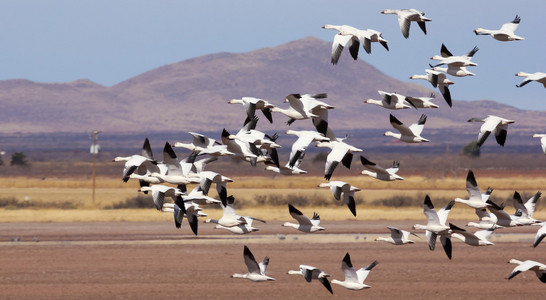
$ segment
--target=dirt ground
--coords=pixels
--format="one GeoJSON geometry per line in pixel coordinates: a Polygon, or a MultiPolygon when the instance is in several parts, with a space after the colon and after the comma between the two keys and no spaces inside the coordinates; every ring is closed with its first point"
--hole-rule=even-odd
{"type": "MultiPolygon", "coordinates": [[[[241,236],[213,228],[212,224],[199,223],[199,237],[192,235],[186,222],[180,230],[169,222],[23,223],[0,223],[0,299],[170,299],[321,299],[359,297],[370,299],[505,299],[545,299],[546,284],[541,283],[532,272],[521,273],[510,281],[505,279],[515,266],[507,263],[510,258],[546,262],[546,243],[534,248],[530,245],[538,226],[496,230],[491,239],[496,245],[484,247],[473,247],[457,241],[453,242],[453,260],[448,260],[439,243],[435,251],[429,251],[422,232],[418,234],[424,239],[413,237],[415,244],[399,246],[373,241],[376,236],[388,236],[387,224],[408,230],[416,221],[339,221],[322,224],[328,229],[321,233],[305,234],[281,226],[281,222],[257,223],[261,231],[241,236]],[[341,260],[348,251],[356,269],[375,261],[379,262],[365,281],[371,288],[354,292],[333,284],[333,296],[317,280],[307,284],[303,277],[286,274],[289,269],[298,269],[299,264],[313,265],[331,274],[331,278],[342,280],[341,260]],[[271,257],[268,272],[276,281],[258,283],[243,279],[230,278],[230,274],[247,272],[243,260],[243,245],[247,245],[259,261],[266,256],[271,257]]],[[[460,221],[456,225],[463,226],[465,222],[460,221]]]]}

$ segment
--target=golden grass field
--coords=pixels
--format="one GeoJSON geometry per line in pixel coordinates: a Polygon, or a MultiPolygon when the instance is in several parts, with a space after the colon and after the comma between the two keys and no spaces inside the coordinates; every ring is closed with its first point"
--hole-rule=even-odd
{"type": "MultiPolygon", "coordinates": [[[[157,221],[169,219],[163,213],[159,213],[153,209],[103,209],[108,206],[142,194],[138,192],[138,183],[134,181],[124,183],[117,177],[97,177],[94,203],[92,199],[92,180],[88,177],[58,177],[36,178],[28,176],[5,177],[0,183],[0,198],[13,197],[20,201],[36,201],[56,203],[71,202],[78,209],[59,209],[51,208],[43,209],[29,208],[23,209],[3,208],[1,211],[3,222],[126,221],[157,221]]],[[[401,195],[415,198],[419,203],[427,193],[438,207],[456,197],[467,198],[465,187],[466,173],[456,177],[440,177],[406,176],[404,181],[385,182],[362,176],[339,177],[335,179],[348,182],[362,189],[355,196],[358,202],[357,209],[358,219],[368,220],[383,219],[389,220],[396,219],[402,220],[423,219],[422,206],[396,208],[380,206],[372,202],[401,195]],[[442,203],[435,202],[435,199],[443,199],[442,203]]],[[[345,206],[335,200],[327,188],[319,188],[318,184],[326,181],[319,176],[241,176],[233,178],[234,182],[228,184],[228,193],[234,195],[240,207],[239,213],[271,220],[284,220],[288,217],[286,205],[262,207],[256,204],[256,197],[274,195],[283,195],[289,202],[290,196],[331,199],[332,203],[326,207],[313,205],[299,208],[307,215],[317,210],[323,219],[336,220],[354,219],[345,206]]],[[[507,212],[513,213],[510,200],[515,190],[524,195],[531,195],[541,190],[544,185],[544,179],[535,174],[500,172],[483,172],[475,171],[477,182],[483,191],[489,186],[495,188],[491,200],[499,204],[507,200],[507,212]]],[[[464,206],[464,209],[453,209],[449,219],[476,219],[473,209],[464,206]]],[[[544,200],[538,202],[535,218],[546,219],[546,210],[542,209],[544,200]]],[[[205,212],[213,218],[221,216],[221,210],[205,208],[205,212]]],[[[216,192],[211,188],[211,196],[216,197],[216,192]]]]}

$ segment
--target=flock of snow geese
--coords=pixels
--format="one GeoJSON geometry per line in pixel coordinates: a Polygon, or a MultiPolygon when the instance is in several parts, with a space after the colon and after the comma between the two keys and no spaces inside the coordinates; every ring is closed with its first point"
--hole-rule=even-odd
{"type": "MultiPolygon", "coordinates": [[[[227,185],[234,180],[215,172],[205,170],[207,165],[222,156],[244,160],[255,166],[259,163],[264,163],[267,170],[284,175],[307,174],[300,167],[307,148],[313,143],[318,147],[329,148],[324,171],[325,182],[317,186],[329,188],[336,200],[343,200],[352,214],[356,216],[354,193],[361,190],[343,181],[330,180],[339,163],[350,169],[353,153],[364,151],[347,143],[345,138],[336,137],[328,121],[328,111],[335,108],[324,102],[328,94],[289,94],[285,100],[289,104],[289,108],[281,108],[263,99],[248,97],[230,100],[228,104],[242,104],[246,114],[244,125],[235,135],[223,129],[220,142],[199,133],[189,132],[194,138],[190,143],[165,143],[162,162],[154,159],[148,139],[144,142],[142,153],[126,157],[116,157],[114,161],[124,161],[123,182],[132,179],[139,180],[141,193],[151,192],[156,210],[173,213],[176,227],[180,228],[185,216],[193,233],[198,235],[198,217],[206,217],[201,206],[219,204],[223,210],[221,219],[206,219],[204,223],[214,223],[218,229],[224,229],[236,234],[246,234],[260,229],[253,227],[253,221],[266,222],[249,216],[239,216],[234,209],[235,197],[228,196],[227,185]],[[256,129],[257,121],[256,110],[260,110],[269,122],[273,123],[272,113],[277,112],[288,117],[287,125],[299,120],[311,119],[315,130],[288,130],[285,134],[297,136],[297,140],[292,145],[290,155],[284,164],[280,163],[277,150],[280,146],[276,141],[279,136],[266,134],[256,129]],[[178,158],[172,147],[189,149],[192,153],[184,159],[178,158]],[[220,201],[207,195],[214,182],[220,201]],[[174,203],[167,203],[165,197],[171,197],[174,203]],[[186,189],[191,183],[197,185],[191,190],[186,189]],[[206,157],[198,160],[199,155],[206,157]]],[[[415,225],[412,229],[425,230],[429,249],[434,250],[438,236],[447,255],[451,260],[451,238],[456,238],[472,246],[493,245],[487,238],[498,228],[528,225],[540,225],[533,244],[535,248],[546,235],[546,224],[532,217],[540,192],[524,203],[519,193],[514,193],[514,205],[516,212],[510,215],[504,211],[504,204],[498,205],[489,199],[493,189],[481,193],[471,169],[467,175],[466,186],[469,196],[468,200],[457,198],[444,207],[436,211],[428,194],[424,201],[424,211],[427,221],[426,225],[415,225]],[[446,224],[448,215],[455,203],[462,203],[475,209],[480,222],[471,222],[467,225],[477,227],[479,231],[472,233],[450,223],[446,224]]],[[[440,63],[426,70],[426,75],[413,75],[412,79],[425,79],[440,90],[448,105],[452,106],[451,97],[448,86],[454,83],[445,76],[474,76],[466,68],[477,64],[470,60],[478,50],[476,46],[466,55],[454,56],[442,44],[441,55],[430,58],[440,63]]],[[[347,47],[353,59],[357,60],[360,43],[367,53],[371,53],[371,42],[378,42],[388,51],[387,42],[378,31],[370,29],[362,30],[346,25],[326,25],[322,28],[338,30],[332,45],[331,64],[337,64],[343,49],[347,47]]],[[[382,100],[367,99],[365,103],[375,104],[391,110],[414,108],[439,108],[431,101],[433,97],[409,97],[394,93],[379,91],[382,100]]],[[[430,141],[421,136],[427,117],[424,113],[417,122],[407,126],[390,113],[390,123],[398,133],[388,131],[383,134],[407,143],[420,143],[430,141]]],[[[364,281],[372,269],[377,265],[377,261],[355,271],[348,252],[340,264],[345,276],[345,281],[334,280],[330,282],[354,290],[368,288],[364,281]]],[[[491,115],[484,118],[472,118],[468,122],[483,122],[476,144],[481,146],[493,131],[500,146],[505,143],[508,124],[515,123],[511,120],[491,115]]],[[[408,39],[411,22],[416,22],[426,35],[426,22],[432,21],[416,9],[391,10],[387,8],[382,14],[396,14],[403,36],[408,39]]],[[[266,275],[269,257],[258,263],[248,247],[244,246],[243,256],[249,273],[231,275],[235,278],[244,278],[254,281],[275,280],[266,275]]],[[[316,212],[310,219],[293,205],[288,204],[289,214],[297,223],[286,222],[282,225],[308,233],[324,230],[320,225],[320,217],[316,212]]],[[[390,168],[381,167],[360,155],[363,168],[362,174],[384,181],[404,180],[397,173],[400,164],[396,160],[390,168]]],[[[521,19],[517,16],[512,22],[504,24],[499,30],[476,29],[474,33],[488,35],[499,41],[524,40],[514,33],[521,19]]],[[[308,283],[317,278],[329,292],[333,293],[327,274],[314,266],[300,265],[297,271],[292,270],[287,273],[303,276],[308,283]]],[[[533,270],[542,282],[546,282],[546,265],[531,260],[523,261],[512,259],[508,262],[518,265],[508,277],[509,280],[522,271],[533,270]]],[[[388,226],[391,236],[375,239],[398,245],[413,243],[409,238],[415,233],[388,226]]],[[[534,80],[546,85],[546,73],[529,74],[521,72],[515,75],[525,77],[519,88],[534,80]]],[[[546,134],[536,134],[542,141],[543,149],[546,155],[546,134]]]]}

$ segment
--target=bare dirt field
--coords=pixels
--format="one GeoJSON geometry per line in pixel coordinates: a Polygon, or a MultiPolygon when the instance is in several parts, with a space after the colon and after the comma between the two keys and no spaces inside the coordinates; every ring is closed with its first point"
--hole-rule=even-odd
{"type": "MultiPolygon", "coordinates": [[[[142,222],[0,223],[0,299],[74,299],[79,298],[104,299],[321,299],[358,297],[372,299],[544,299],[546,285],[540,282],[532,272],[521,273],[510,281],[505,279],[515,266],[507,263],[510,258],[546,261],[546,243],[534,248],[530,245],[537,227],[523,227],[496,230],[491,239],[496,245],[484,247],[473,247],[457,241],[453,242],[453,259],[449,261],[439,244],[434,252],[429,250],[424,239],[413,237],[417,244],[400,246],[373,241],[375,237],[388,235],[387,224],[408,230],[416,221],[339,221],[325,222],[326,231],[312,234],[301,234],[294,230],[280,226],[283,222],[275,221],[256,225],[261,231],[241,236],[213,228],[212,224],[199,223],[199,237],[191,235],[186,222],[179,231],[171,222],[142,222]],[[307,283],[302,277],[286,274],[289,269],[297,269],[299,264],[313,265],[327,271],[333,278],[343,280],[341,261],[347,251],[351,256],[353,264],[357,269],[378,259],[379,264],[373,269],[366,281],[371,289],[352,291],[333,284],[333,296],[317,281],[307,283]],[[247,245],[259,261],[265,256],[271,257],[268,272],[277,281],[256,283],[243,279],[230,278],[230,274],[247,272],[243,260],[243,245],[247,245]],[[11,238],[21,238],[17,243],[11,238]]],[[[457,225],[464,225],[465,221],[457,221],[457,225]]]]}

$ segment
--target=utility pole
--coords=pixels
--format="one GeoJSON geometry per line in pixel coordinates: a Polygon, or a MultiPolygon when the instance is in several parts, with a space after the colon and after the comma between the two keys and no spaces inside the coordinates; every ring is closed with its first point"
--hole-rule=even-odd
{"type": "Polygon", "coordinates": [[[95,181],[96,173],[96,157],[100,150],[100,145],[97,144],[97,139],[98,135],[101,131],[97,130],[93,130],[91,133],[93,142],[90,148],[90,152],[92,155],[92,203],[95,204],[95,193],[96,179],[95,181]]]}

